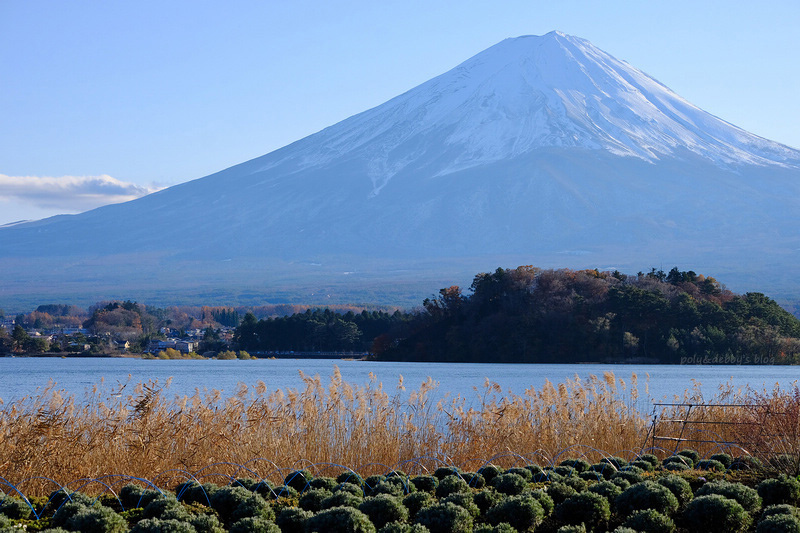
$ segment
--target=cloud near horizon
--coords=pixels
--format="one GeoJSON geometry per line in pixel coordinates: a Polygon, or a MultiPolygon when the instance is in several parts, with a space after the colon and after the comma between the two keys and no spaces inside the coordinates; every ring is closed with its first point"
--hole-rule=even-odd
{"type": "Polygon", "coordinates": [[[8,176],[0,173],[0,202],[16,202],[29,205],[37,213],[43,210],[67,214],[82,212],[105,205],[129,201],[159,190],[161,188],[141,186],[137,184],[124,182],[107,175],[93,176],[69,176],[51,177],[29,176],[8,176]]]}

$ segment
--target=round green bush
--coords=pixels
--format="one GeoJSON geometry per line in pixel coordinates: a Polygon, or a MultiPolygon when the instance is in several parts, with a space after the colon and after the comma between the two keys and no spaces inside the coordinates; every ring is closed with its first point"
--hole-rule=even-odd
{"type": "MultiPolygon", "coordinates": [[[[128,531],[128,525],[124,518],[110,508],[103,506],[86,507],[78,504],[79,508],[74,512],[62,523],[54,523],[54,525],[61,526],[68,530],[77,531],[84,533],[122,533],[128,531]]],[[[71,504],[65,504],[62,508],[66,507],[71,504]]]]}
{"type": "Polygon", "coordinates": [[[396,483],[386,480],[380,482],[369,490],[369,495],[373,496],[381,494],[385,494],[400,497],[415,491],[414,486],[409,482],[406,486],[402,483],[396,483]]]}
{"type": "Polygon", "coordinates": [[[559,483],[551,483],[549,487],[547,487],[547,493],[551,498],[555,504],[558,504],[577,493],[576,489],[564,483],[557,482],[559,483]]]}
{"type": "MultiPolygon", "coordinates": [[[[399,489],[402,494],[408,494],[416,491],[416,488],[412,481],[406,476],[390,475],[385,478],[378,486],[385,484],[393,485],[399,489]]],[[[390,492],[382,492],[378,491],[376,486],[375,493],[388,493],[390,492]]]]}
{"type": "Polygon", "coordinates": [[[681,465],[687,467],[684,469],[691,469],[694,464],[690,457],[688,457],[681,455],[674,455],[664,459],[662,462],[662,465],[666,470],[670,464],[675,464],[681,465]]]}
{"type": "Polygon", "coordinates": [[[599,481],[606,480],[600,472],[592,471],[588,471],[579,473],[580,478],[586,481],[599,481]]]}
{"type": "Polygon", "coordinates": [[[520,494],[528,488],[528,482],[521,475],[514,473],[505,473],[496,477],[492,480],[492,484],[497,491],[503,494],[510,495],[516,495],[520,494]]]}
{"type": "Polygon", "coordinates": [[[421,476],[416,476],[411,480],[414,485],[418,491],[422,491],[434,494],[439,482],[438,478],[432,476],[425,475],[421,476]]]}
{"type": "Polygon", "coordinates": [[[678,500],[672,492],[666,487],[652,481],[644,481],[630,487],[617,497],[615,502],[615,506],[618,512],[623,516],[627,516],[638,510],[649,509],[653,509],[662,514],[668,515],[675,512],[679,506],[678,500]]]}
{"type": "Polygon", "coordinates": [[[573,488],[578,492],[582,492],[586,490],[588,486],[587,481],[577,476],[573,476],[569,477],[564,477],[561,482],[573,488]]]}
{"type": "Polygon", "coordinates": [[[659,466],[660,462],[657,457],[653,454],[642,454],[637,457],[635,461],[642,461],[650,463],[653,468],[659,466]]]}
{"type": "Polygon", "coordinates": [[[588,472],[596,472],[603,476],[604,479],[610,479],[613,474],[618,470],[615,466],[609,463],[605,462],[601,462],[590,465],[588,472]]]}
{"type": "Polygon", "coordinates": [[[281,533],[281,529],[272,521],[259,517],[245,517],[235,522],[229,529],[229,533],[281,533]]]}
{"type": "Polygon", "coordinates": [[[644,472],[651,472],[655,470],[655,465],[648,461],[640,460],[635,460],[630,462],[628,466],[631,467],[635,467],[640,469],[644,472]]]}
{"type": "Polygon", "coordinates": [[[461,470],[456,467],[448,466],[446,467],[439,467],[434,471],[433,475],[440,480],[444,479],[445,477],[452,476],[460,476],[461,470]]]}
{"type": "Polygon", "coordinates": [[[295,488],[285,485],[273,487],[268,494],[273,498],[294,498],[298,496],[299,492],[295,488]]]}
{"type": "Polygon", "coordinates": [[[358,496],[363,497],[363,490],[360,485],[358,485],[351,483],[346,482],[338,484],[332,492],[334,493],[341,492],[348,492],[354,495],[358,496]]]}
{"type": "MultiPolygon", "coordinates": [[[[196,529],[190,524],[186,522],[174,519],[145,518],[136,523],[130,530],[130,533],[196,533],[196,529]]],[[[128,531],[127,527],[119,531],[128,531]]],[[[87,530],[79,529],[82,532],[87,530]]],[[[99,532],[104,530],[96,530],[99,532]]]]}
{"type": "Polygon", "coordinates": [[[308,488],[309,482],[313,479],[313,475],[308,470],[296,470],[289,473],[284,480],[284,485],[291,487],[300,492],[304,491],[308,488]]]}
{"type": "Polygon", "coordinates": [[[773,505],[782,503],[796,505],[800,500],[800,482],[796,479],[782,474],[780,477],[763,480],[756,487],[757,492],[762,499],[764,506],[773,505]]]}
{"type": "Polygon", "coordinates": [[[289,507],[281,510],[276,519],[276,523],[283,533],[304,533],[306,521],[313,516],[313,513],[296,507],[289,507]]]}
{"type": "Polygon", "coordinates": [[[690,485],[688,481],[676,475],[669,475],[657,478],[657,483],[664,486],[672,492],[676,497],[680,505],[683,505],[689,502],[694,496],[690,485]]]}
{"type": "Polygon", "coordinates": [[[726,453],[719,453],[710,456],[709,459],[718,461],[724,465],[726,469],[730,467],[733,461],[732,456],[726,453]]]}
{"type": "Polygon", "coordinates": [[[713,494],[718,494],[722,496],[736,500],[748,513],[755,513],[760,510],[762,501],[757,491],[740,483],[735,483],[722,480],[707,483],[696,491],[696,496],[701,496],[713,494]]]}
{"type": "Polygon", "coordinates": [[[598,494],[608,500],[610,504],[614,503],[616,499],[624,490],[617,485],[609,481],[601,481],[590,486],[587,491],[598,494]]]}
{"type": "Polygon", "coordinates": [[[477,472],[482,475],[487,483],[491,483],[492,479],[503,472],[503,469],[497,466],[490,464],[481,467],[477,472]]]}
{"type": "Polygon", "coordinates": [[[303,493],[298,500],[299,507],[305,510],[315,512],[322,510],[322,501],[334,494],[330,491],[325,489],[312,489],[303,493]]]}
{"type": "Polygon", "coordinates": [[[530,469],[522,467],[513,467],[506,470],[504,474],[515,474],[520,476],[526,481],[531,481],[533,478],[533,474],[530,469]]]}
{"type": "MultiPolygon", "coordinates": [[[[544,469],[540,466],[536,464],[529,464],[524,467],[531,472],[534,480],[541,479],[544,473],[544,469]]],[[[503,471],[499,473],[504,473],[503,471]]]]}
{"type": "Polygon", "coordinates": [[[363,500],[363,497],[359,494],[355,494],[346,491],[334,492],[331,496],[324,499],[321,503],[322,509],[329,509],[339,507],[346,507],[357,508],[363,500]]]}
{"type": "Polygon", "coordinates": [[[379,494],[379,495],[367,498],[359,505],[358,509],[370,518],[376,528],[381,528],[389,522],[398,521],[403,522],[407,520],[409,516],[409,511],[401,502],[398,498],[385,494],[379,494]]]}
{"type": "Polygon", "coordinates": [[[556,472],[551,468],[544,468],[541,474],[533,476],[533,482],[559,482],[564,481],[565,477],[556,472]]]}
{"type": "Polygon", "coordinates": [[[426,527],[432,533],[468,533],[472,531],[473,523],[472,517],[468,511],[457,505],[448,502],[446,503],[441,503],[421,509],[415,516],[415,522],[426,527]]]}
{"type": "Polygon", "coordinates": [[[680,462],[676,461],[677,462],[673,462],[665,463],[663,466],[664,469],[669,471],[676,472],[691,470],[691,467],[681,461],[680,462]]]}
{"type": "Polygon", "coordinates": [[[594,529],[597,526],[608,521],[611,514],[610,505],[608,500],[602,496],[596,493],[587,491],[582,493],[577,494],[567,499],[558,505],[555,510],[555,515],[558,520],[565,523],[575,525],[583,523],[590,529],[594,529]]]}
{"type": "Polygon", "coordinates": [[[695,469],[702,470],[718,472],[723,472],[727,469],[724,464],[715,460],[708,459],[704,460],[701,460],[696,463],[695,469]]]}
{"type": "Polygon", "coordinates": [[[83,504],[90,507],[97,503],[96,499],[79,492],[71,492],[60,489],[51,493],[44,509],[48,512],[56,512],[67,502],[83,504]]]}
{"type": "Polygon", "coordinates": [[[569,524],[560,527],[557,531],[557,533],[587,533],[585,525],[581,524],[569,524]]]}
{"type": "Polygon", "coordinates": [[[476,472],[467,472],[462,475],[462,477],[472,489],[482,489],[486,485],[486,481],[484,477],[480,474],[476,472]]]}
{"type": "Polygon", "coordinates": [[[615,484],[619,486],[623,491],[628,489],[631,485],[631,484],[627,479],[621,478],[612,478],[610,481],[615,484]]]}
{"type": "Polygon", "coordinates": [[[201,513],[192,517],[189,522],[195,529],[199,533],[225,533],[223,526],[216,515],[212,514],[201,513]]]}
{"type": "Polygon", "coordinates": [[[143,510],[142,514],[142,518],[157,518],[163,520],[171,519],[181,521],[189,521],[190,515],[183,505],[174,498],[161,497],[151,501],[143,510]]]}
{"type": "Polygon", "coordinates": [[[11,519],[27,519],[31,516],[32,512],[31,508],[28,503],[21,499],[10,496],[5,496],[4,498],[0,498],[0,513],[11,519]]]}
{"type": "Polygon", "coordinates": [[[386,479],[383,475],[373,475],[367,477],[364,482],[364,487],[365,493],[370,494],[375,487],[386,479]]]}
{"type": "Polygon", "coordinates": [[[563,477],[577,477],[579,472],[574,468],[570,466],[564,466],[560,465],[553,468],[552,471],[559,475],[563,477]]]}
{"type": "MultiPolygon", "coordinates": [[[[8,527],[12,526],[11,525],[11,519],[6,516],[2,514],[0,514],[0,529],[8,527]]],[[[0,495],[0,499],[1,498],[5,495],[0,495]]]]}
{"type": "Polygon", "coordinates": [[[485,514],[489,509],[501,501],[504,497],[503,495],[492,489],[487,489],[476,493],[473,496],[473,502],[479,509],[481,514],[485,514]]]}
{"type": "Polygon", "coordinates": [[[502,522],[494,526],[487,524],[481,524],[477,526],[473,529],[473,533],[517,533],[517,529],[505,522],[502,522]]]}
{"type": "Polygon", "coordinates": [[[431,505],[435,503],[433,496],[427,492],[418,492],[407,495],[403,499],[403,505],[409,510],[410,519],[413,519],[417,512],[424,507],[431,505]]]}
{"type": "Polygon", "coordinates": [[[410,524],[399,522],[390,522],[377,531],[380,533],[430,533],[427,528],[419,524],[410,524]]]}
{"type": "Polygon", "coordinates": [[[752,521],[751,517],[743,507],[735,500],[727,498],[719,494],[710,494],[695,497],[687,506],[683,513],[683,521],[688,529],[695,531],[701,531],[709,533],[735,533],[747,531],[752,521]]]}
{"type": "Polygon", "coordinates": [[[614,474],[611,478],[612,481],[619,479],[623,479],[627,481],[632,485],[637,483],[643,481],[644,477],[639,473],[635,471],[631,470],[620,470],[614,474]]]}
{"type": "Polygon", "coordinates": [[[364,486],[364,479],[358,474],[352,471],[346,471],[337,476],[336,481],[339,484],[347,483],[351,483],[360,487],[364,486]]]}
{"type": "Polygon", "coordinates": [[[671,518],[652,509],[634,511],[625,521],[623,526],[633,529],[639,533],[673,533],[677,527],[671,518]]]}
{"type": "Polygon", "coordinates": [[[445,497],[453,493],[462,492],[470,492],[470,487],[461,477],[454,475],[450,475],[441,479],[435,491],[436,497],[441,498],[445,497]]]}
{"type": "Polygon", "coordinates": [[[539,503],[542,508],[544,512],[545,517],[549,517],[553,512],[555,507],[555,503],[552,498],[548,493],[543,490],[538,490],[525,494],[534,499],[539,503]]]}
{"type": "Polygon", "coordinates": [[[340,484],[334,478],[328,477],[314,477],[309,483],[310,488],[315,489],[323,489],[332,492],[340,484]]]}
{"type": "Polygon", "coordinates": [[[685,457],[691,460],[691,465],[696,465],[700,460],[700,455],[697,451],[689,449],[685,449],[680,451],[677,455],[685,457]]]}
{"type": "Polygon", "coordinates": [[[578,473],[587,471],[591,465],[589,462],[582,458],[574,459],[576,458],[570,458],[564,460],[559,463],[559,466],[563,466],[570,467],[574,468],[578,473]]]}
{"type": "Polygon", "coordinates": [[[763,518],[758,522],[756,529],[756,533],[800,533],[800,520],[794,516],[783,514],[777,514],[763,518]]]}
{"type": "Polygon", "coordinates": [[[227,525],[246,517],[259,517],[268,520],[274,520],[274,513],[269,505],[258,493],[251,492],[241,487],[222,487],[211,495],[211,506],[219,515],[222,522],[227,525]]]}
{"type": "Polygon", "coordinates": [[[792,505],[788,504],[776,504],[765,507],[761,514],[761,519],[770,516],[777,514],[785,514],[794,516],[800,519],[800,509],[792,505]]]}
{"type": "MultiPolygon", "coordinates": [[[[209,483],[203,484],[199,484],[193,480],[182,483],[175,488],[176,499],[186,504],[197,503],[203,505],[210,506],[210,498],[213,493],[221,488],[218,485],[209,483]]],[[[142,507],[157,496],[150,498],[148,494],[149,501],[145,502],[143,498],[139,503],[135,490],[131,498],[137,498],[137,502],[133,507],[142,507]]],[[[125,499],[123,503],[127,509],[129,506],[125,504],[125,499]]]]}
{"type": "Polygon", "coordinates": [[[320,512],[314,515],[306,521],[306,532],[309,533],[317,532],[322,533],[376,533],[375,527],[366,515],[357,509],[350,507],[335,507],[320,512]]]}
{"type": "MultiPolygon", "coordinates": [[[[132,484],[127,484],[121,488],[118,494],[120,502],[124,509],[143,508],[155,499],[163,497],[159,491],[150,489],[146,489],[138,485],[132,484]]],[[[178,488],[182,488],[186,484],[181,484],[178,488]]],[[[186,485],[186,490],[190,486],[186,485]]]]}
{"type": "Polygon", "coordinates": [[[544,511],[538,501],[529,495],[513,496],[506,499],[489,509],[486,515],[487,521],[494,526],[504,522],[508,523],[519,531],[526,531],[534,528],[542,522],[545,515],[544,511]]]}
{"type": "Polygon", "coordinates": [[[481,513],[480,509],[474,502],[473,493],[454,493],[440,500],[441,503],[451,502],[467,510],[474,519],[478,518],[481,513]]]}

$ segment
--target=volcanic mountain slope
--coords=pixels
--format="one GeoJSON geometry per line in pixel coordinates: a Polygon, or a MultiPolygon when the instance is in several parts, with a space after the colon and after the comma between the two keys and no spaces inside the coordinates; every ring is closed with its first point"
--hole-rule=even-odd
{"type": "Polygon", "coordinates": [[[755,136],[697,108],[654,79],[579,38],[554,32],[504,40],[451,70],[387,102],[262,157],[131,202],[0,229],[0,294],[8,297],[57,288],[65,294],[99,294],[115,287],[118,296],[188,293],[232,297],[310,300],[332,294],[343,300],[359,299],[369,289],[374,297],[395,301],[402,292],[417,301],[443,284],[467,281],[476,271],[525,264],[642,270],[650,266],[679,266],[715,274],[735,289],[768,288],[787,295],[800,294],[797,283],[789,274],[800,257],[800,151],[755,136]]]}

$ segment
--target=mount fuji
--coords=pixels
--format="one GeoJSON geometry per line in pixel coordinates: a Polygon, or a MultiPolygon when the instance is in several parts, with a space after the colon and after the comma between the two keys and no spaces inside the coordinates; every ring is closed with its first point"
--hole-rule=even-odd
{"type": "Polygon", "coordinates": [[[261,157],[127,203],[0,228],[0,299],[41,303],[55,299],[94,301],[105,298],[136,298],[154,303],[263,301],[416,303],[442,286],[467,283],[476,272],[526,264],[633,271],[676,266],[713,275],[736,290],[760,290],[784,299],[800,299],[800,285],[793,272],[800,259],[800,152],[742,130],[694,106],[651,77],[577,37],[555,32],[504,40],[450,70],[378,106],[261,157]]]}

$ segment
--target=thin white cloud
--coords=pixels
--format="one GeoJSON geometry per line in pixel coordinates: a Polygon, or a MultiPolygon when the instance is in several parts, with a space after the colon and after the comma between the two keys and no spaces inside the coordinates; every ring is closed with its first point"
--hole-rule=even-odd
{"type": "Polygon", "coordinates": [[[29,176],[9,176],[0,174],[0,201],[12,201],[26,204],[37,210],[44,210],[62,213],[77,213],[105,205],[129,201],[159,190],[158,188],[141,186],[137,184],[124,182],[107,175],[93,176],[69,176],[51,177],[29,176]]]}

